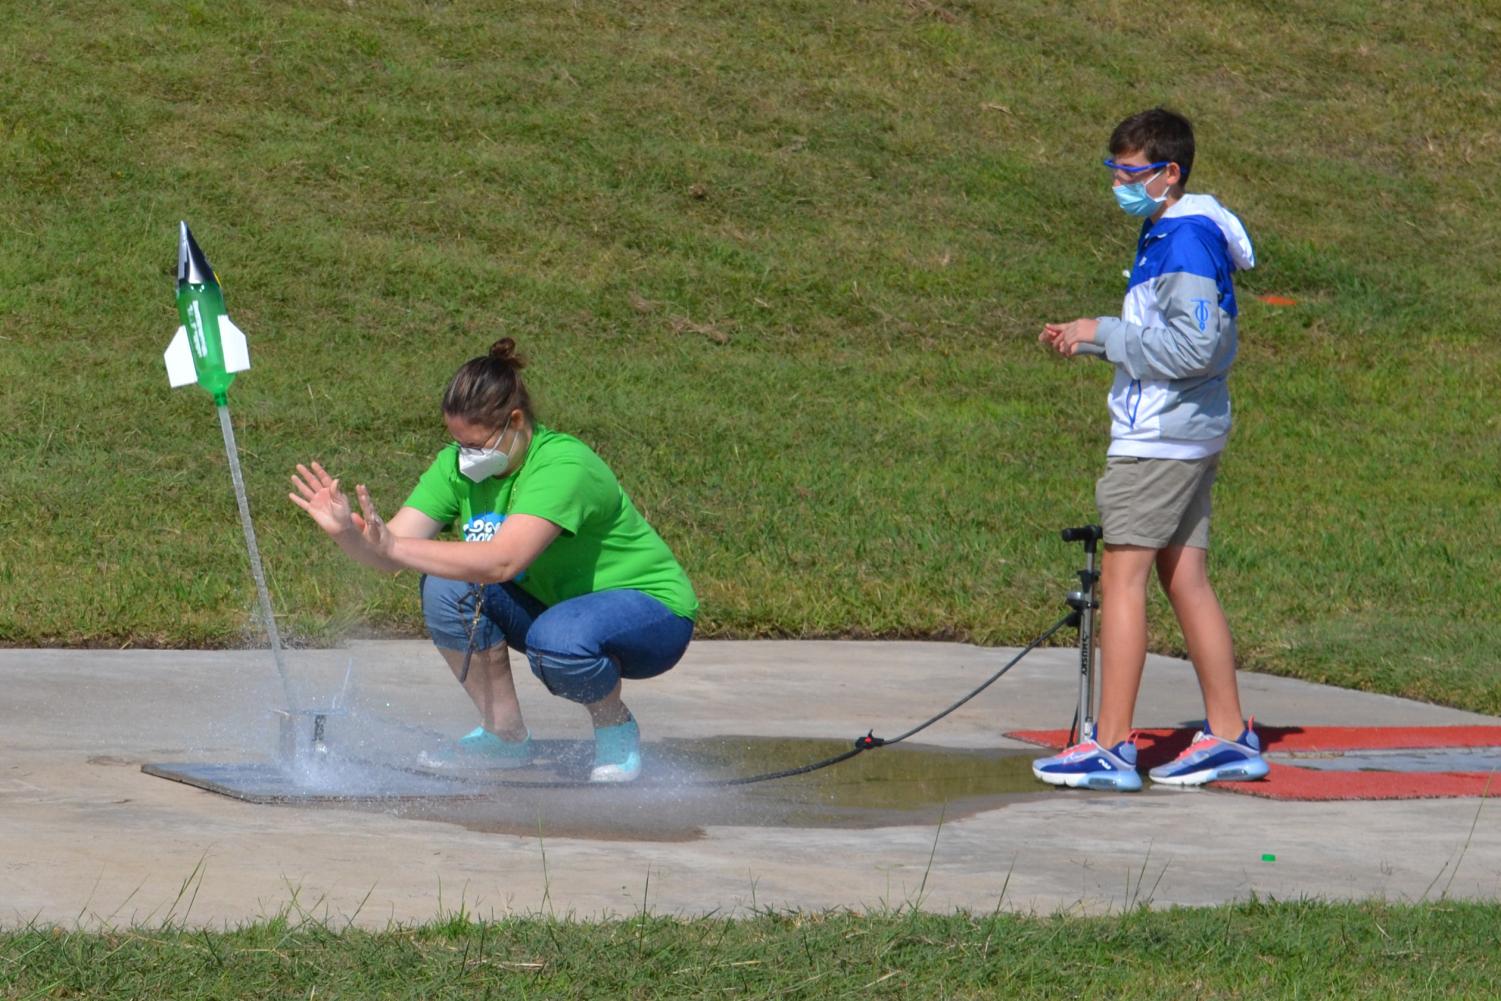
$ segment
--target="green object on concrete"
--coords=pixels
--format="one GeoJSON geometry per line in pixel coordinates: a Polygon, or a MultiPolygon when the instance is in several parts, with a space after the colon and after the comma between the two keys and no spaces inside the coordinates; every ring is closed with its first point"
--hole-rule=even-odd
{"type": "Polygon", "coordinates": [[[1269,853],[1263,853],[1260,859],[1264,862],[1275,862],[1277,858],[1275,854],[1269,853]]]}

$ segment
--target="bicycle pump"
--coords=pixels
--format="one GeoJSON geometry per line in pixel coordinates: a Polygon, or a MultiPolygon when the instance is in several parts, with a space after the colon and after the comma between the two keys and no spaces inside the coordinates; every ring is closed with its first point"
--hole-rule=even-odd
{"type": "Polygon", "coordinates": [[[1068,624],[1079,629],[1080,677],[1078,705],[1068,741],[1070,747],[1082,738],[1082,734],[1092,732],[1094,721],[1094,617],[1099,605],[1096,593],[1100,574],[1095,568],[1097,545],[1103,536],[1103,528],[1097,524],[1062,529],[1061,536],[1064,542],[1082,542],[1085,553],[1085,567],[1077,572],[1081,588],[1068,593],[1066,602],[1073,611],[1068,624]]]}

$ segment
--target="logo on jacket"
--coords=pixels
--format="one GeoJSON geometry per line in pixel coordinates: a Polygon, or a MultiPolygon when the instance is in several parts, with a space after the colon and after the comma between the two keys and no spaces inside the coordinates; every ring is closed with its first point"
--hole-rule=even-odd
{"type": "Polygon", "coordinates": [[[1200,298],[1192,300],[1195,305],[1195,309],[1194,314],[1200,330],[1202,332],[1207,331],[1207,324],[1209,316],[1209,300],[1200,298]]]}

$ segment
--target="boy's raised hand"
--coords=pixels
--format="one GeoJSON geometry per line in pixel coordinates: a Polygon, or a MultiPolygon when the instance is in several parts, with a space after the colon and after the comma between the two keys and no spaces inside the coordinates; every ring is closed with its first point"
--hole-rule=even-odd
{"type": "Polygon", "coordinates": [[[1039,337],[1039,342],[1047,344],[1066,357],[1073,357],[1081,352],[1081,345],[1088,344],[1093,346],[1098,326],[1098,320],[1094,318],[1080,318],[1068,323],[1046,323],[1039,337]]]}

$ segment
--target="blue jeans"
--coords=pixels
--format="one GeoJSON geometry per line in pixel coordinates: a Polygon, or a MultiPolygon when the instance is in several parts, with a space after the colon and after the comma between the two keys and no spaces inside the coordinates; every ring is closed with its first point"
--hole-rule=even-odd
{"type": "Polygon", "coordinates": [[[426,575],[421,580],[423,614],[430,634],[438,648],[462,651],[470,647],[469,627],[474,625],[473,648],[478,652],[503,641],[526,656],[533,672],[551,693],[585,705],[604,699],[622,678],[641,679],[663,674],[680,660],[693,634],[694,621],[675,614],[659,600],[636,590],[613,590],[584,595],[547,606],[511,582],[483,586],[480,617],[475,622],[472,584],[426,575]]]}

